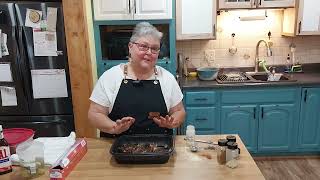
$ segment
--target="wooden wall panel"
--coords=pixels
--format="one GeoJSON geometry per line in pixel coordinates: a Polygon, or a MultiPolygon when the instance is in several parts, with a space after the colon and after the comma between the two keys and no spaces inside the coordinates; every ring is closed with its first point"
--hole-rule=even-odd
{"type": "Polygon", "coordinates": [[[85,0],[62,0],[64,13],[65,28],[67,45],[70,74],[72,92],[73,106],[75,122],[76,131],[77,137],[96,137],[96,129],[89,122],[87,116],[88,109],[90,104],[89,102],[89,98],[91,94],[93,85],[89,43],[88,39],[88,35],[86,19],[85,4],[85,0]]]}

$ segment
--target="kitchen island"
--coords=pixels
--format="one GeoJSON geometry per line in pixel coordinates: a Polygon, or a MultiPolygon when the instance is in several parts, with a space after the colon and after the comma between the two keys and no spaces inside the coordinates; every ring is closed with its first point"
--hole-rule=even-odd
{"type": "MultiPolygon", "coordinates": [[[[206,150],[202,149],[197,152],[192,152],[186,147],[186,143],[183,136],[177,136],[175,140],[175,151],[166,164],[117,164],[109,152],[112,144],[112,140],[100,139],[86,139],[88,143],[88,151],[72,172],[68,175],[67,179],[73,179],[77,180],[86,179],[106,179],[129,180],[180,180],[178,179],[189,180],[230,179],[239,180],[237,179],[255,180],[264,179],[264,177],[239,137],[237,136],[237,142],[241,150],[238,168],[233,169],[229,168],[224,165],[218,165],[216,157],[216,150],[206,150]]],[[[221,138],[225,138],[225,135],[200,135],[195,138],[202,140],[210,140],[216,142],[221,138]]],[[[19,179],[19,169],[15,167],[14,172],[1,176],[1,179],[19,179]]],[[[46,174],[36,179],[48,179],[48,173],[46,174]]],[[[206,147],[206,144],[197,144],[202,147],[206,147]]]]}

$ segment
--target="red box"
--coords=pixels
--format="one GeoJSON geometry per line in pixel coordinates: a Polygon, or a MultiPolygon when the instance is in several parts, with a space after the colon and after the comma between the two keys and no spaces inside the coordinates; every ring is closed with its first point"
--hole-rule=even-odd
{"type": "Polygon", "coordinates": [[[77,139],[76,141],[64,155],[60,157],[54,165],[50,168],[49,172],[50,180],[62,180],[66,178],[73,169],[86,153],[87,151],[87,143],[85,139],[81,138],[82,139],[77,139]]]}

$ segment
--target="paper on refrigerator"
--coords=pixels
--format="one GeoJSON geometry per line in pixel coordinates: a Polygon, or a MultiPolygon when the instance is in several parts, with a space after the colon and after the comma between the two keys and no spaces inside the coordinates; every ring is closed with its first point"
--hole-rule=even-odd
{"type": "Polygon", "coordinates": [[[57,56],[57,39],[56,32],[43,31],[37,30],[34,29],[33,32],[34,50],[34,56],[57,56]]]}
{"type": "Polygon", "coordinates": [[[0,82],[11,82],[13,81],[12,76],[11,70],[10,63],[1,63],[0,66],[0,82]]]}
{"type": "Polygon", "coordinates": [[[9,54],[8,48],[7,45],[7,34],[3,33],[0,33],[1,35],[1,50],[0,48],[2,56],[8,56],[9,54]]]}
{"type": "Polygon", "coordinates": [[[25,25],[26,27],[30,27],[40,29],[40,25],[42,17],[42,11],[40,11],[32,9],[27,9],[25,21],[25,25]]]}
{"type": "Polygon", "coordinates": [[[1,96],[2,102],[2,106],[17,106],[17,102],[16,91],[14,87],[12,87],[0,86],[1,96]]]}
{"type": "Polygon", "coordinates": [[[53,98],[68,97],[65,69],[43,69],[41,70],[31,70],[32,81],[33,95],[34,99],[47,98],[53,98]]]}
{"type": "Polygon", "coordinates": [[[56,31],[57,14],[57,8],[48,7],[47,10],[47,29],[48,31],[52,31],[52,32],[56,31]]]}

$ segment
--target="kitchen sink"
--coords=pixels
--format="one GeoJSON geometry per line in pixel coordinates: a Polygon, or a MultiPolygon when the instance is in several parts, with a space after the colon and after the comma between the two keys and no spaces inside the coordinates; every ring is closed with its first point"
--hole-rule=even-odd
{"type": "Polygon", "coordinates": [[[269,76],[268,73],[264,72],[246,72],[246,75],[250,76],[253,79],[259,82],[259,81],[266,82],[286,82],[297,81],[293,79],[292,79],[284,74],[278,73],[274,74],[274,79],[272,80],[268,79],[269,76]]]}

